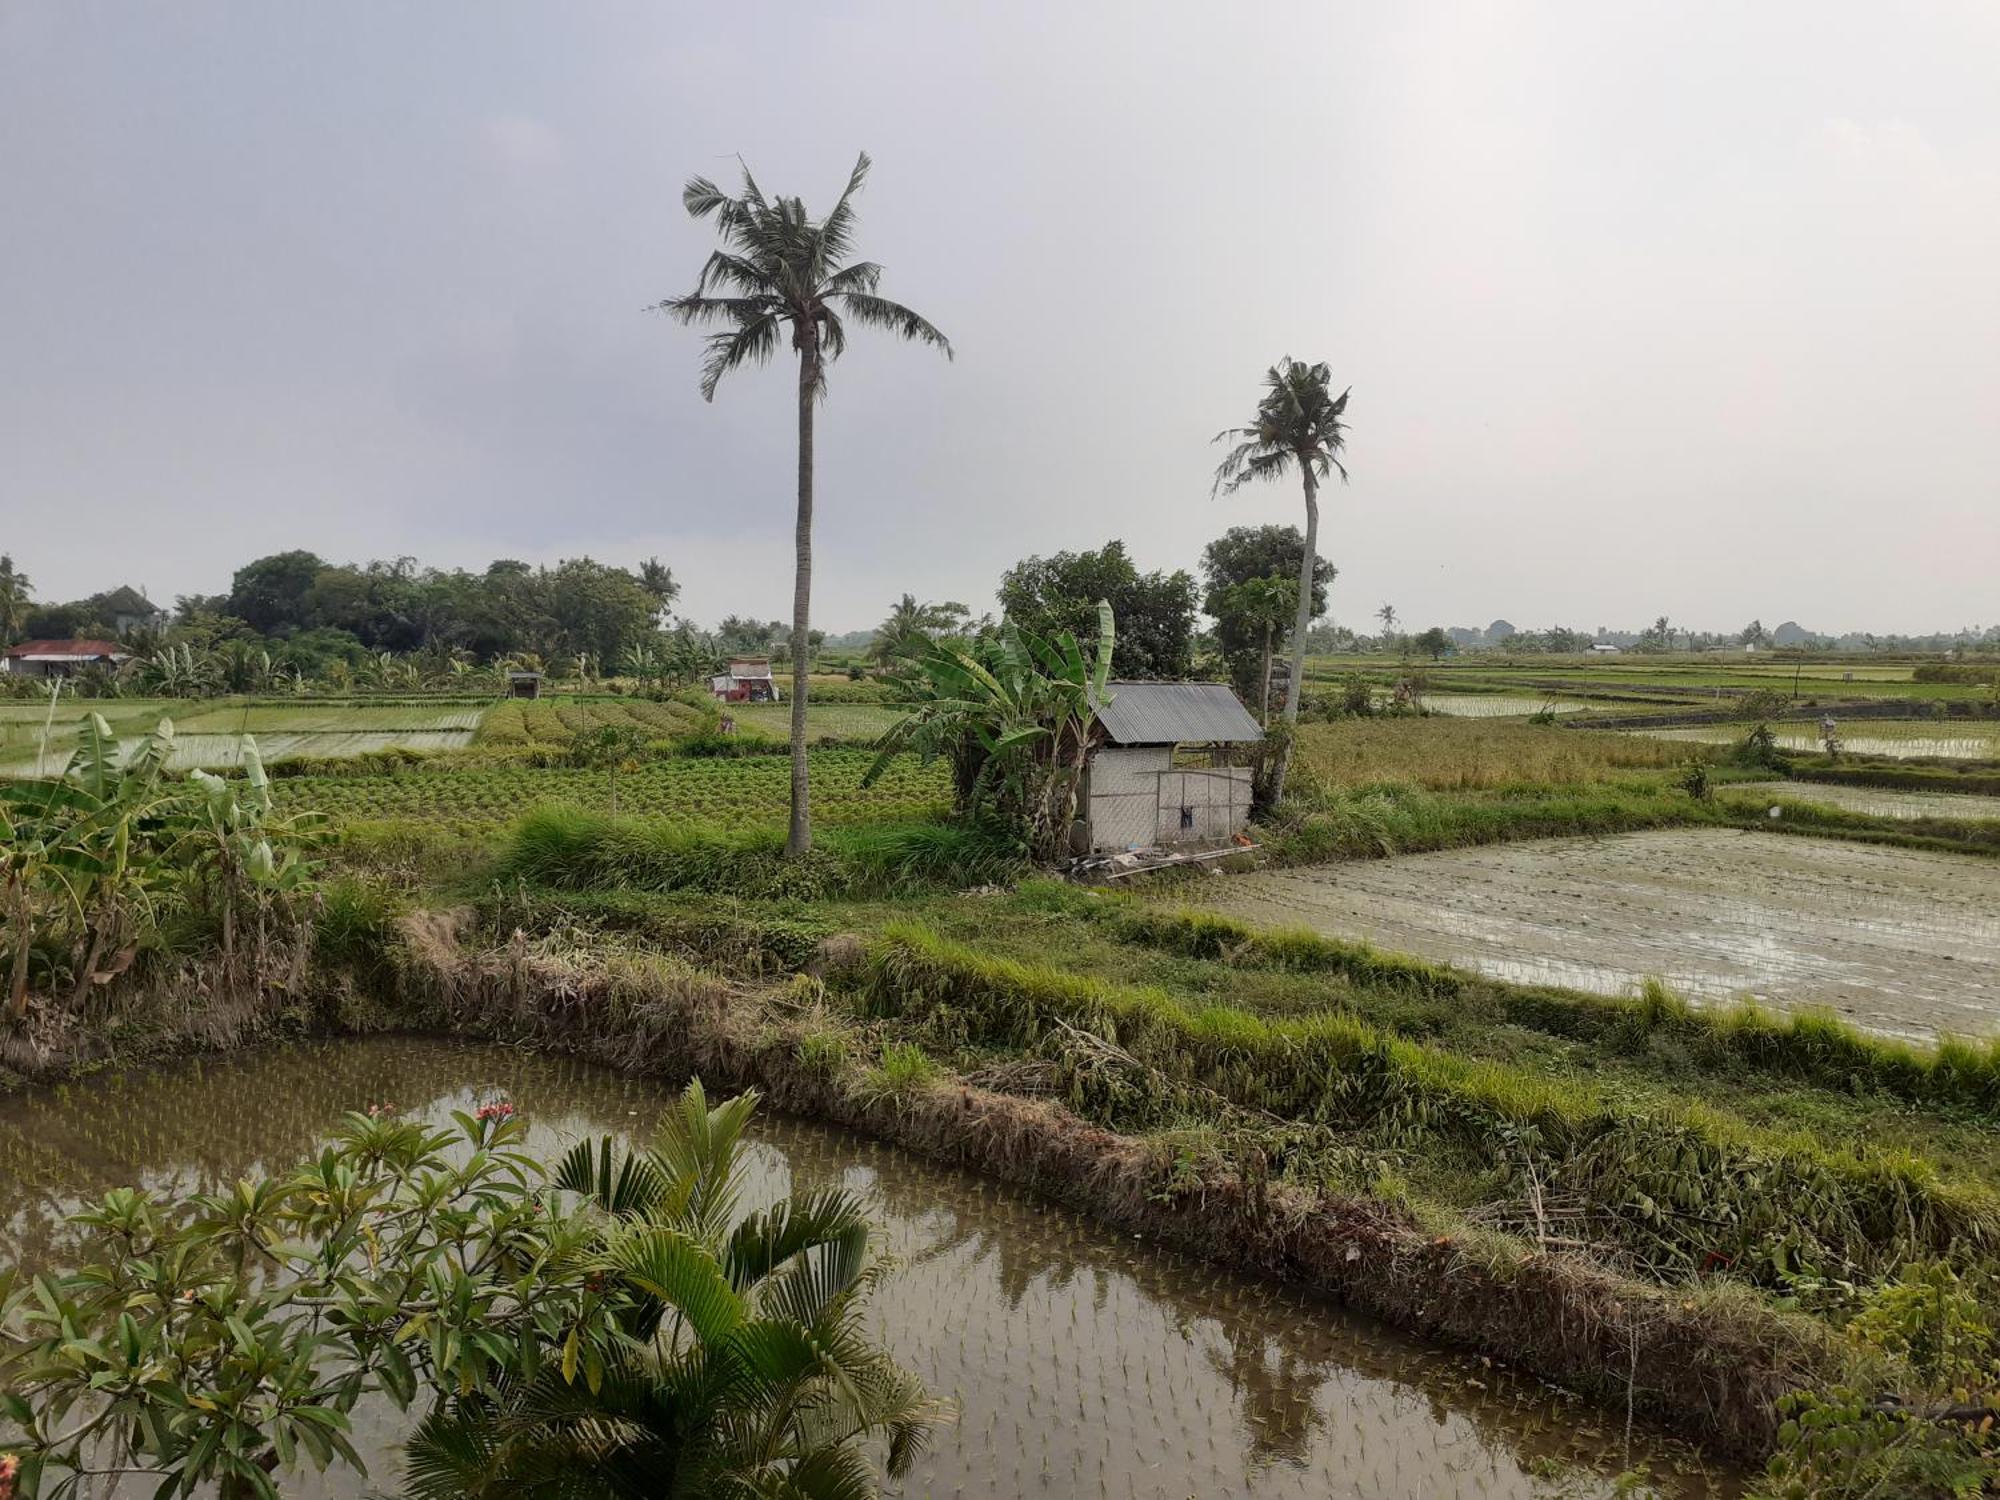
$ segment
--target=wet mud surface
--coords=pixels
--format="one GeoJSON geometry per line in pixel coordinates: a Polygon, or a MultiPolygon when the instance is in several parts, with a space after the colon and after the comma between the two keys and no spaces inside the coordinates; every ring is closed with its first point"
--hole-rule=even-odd
{"type": "Polygon", "coordinates": [[[2000,863],[1976,857],[1738,830],[1693,829],[1518,843],[1225,877],[1198,886],[1197,903],[1264,926],[1298,926],[1452,963],[1498,978],[1625,995],[1653,976],[1692,999],[1715,1001],[1748,995],[1779,1008],[1823,1006],[1871,1030],[1911,1036],[1990,1035],[2000,1030],[2000,863]]]}

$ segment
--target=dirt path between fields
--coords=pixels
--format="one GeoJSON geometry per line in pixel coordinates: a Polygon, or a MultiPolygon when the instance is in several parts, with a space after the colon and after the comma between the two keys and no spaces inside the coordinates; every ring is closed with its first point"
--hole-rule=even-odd
{"type": "Polygon", "coordinates": [[[1498,978],[1620,994],[1654,975],[1690,999],[1719,1000],[1748,995],[1780,1008],[1821,1005],[1870,1030],[1924,1037],[1942,1033],[1985,1037],[2000,1030],[2000,863],[1973,857],[1785,835],[1701,829],[1529,842],[1234,876],[1203,883],[1193,894],[1197,903],[1261,925],[1298,926],[1453,963],[1498,978]]]}

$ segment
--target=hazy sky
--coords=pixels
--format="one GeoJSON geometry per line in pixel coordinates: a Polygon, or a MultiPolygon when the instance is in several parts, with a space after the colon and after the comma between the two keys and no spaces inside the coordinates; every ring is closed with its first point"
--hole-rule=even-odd
{"type": "Polygon", "coordinates": [[[1295,486],[1210,499],[1214,431],[1248,417],[1262,369],[1282,354],[1327,361],[1352,388],[1351,485],[1333,493],[1322,549],[1341,569],[1332,616],[1358,627],[1387,599],[1407,623],[1738,624],[1795,617],[1815,628],[1936,629],[2000,614],[2000,5],[1963,3],[1113,4],[242,4],[0,0],[0,543],[51,597],[133,581],[158,596],[219,589],[249,556],[301,545],[335,558],[668,560],[693,617],[789,614],[794,453],[787,367],[732,378],[711,407],[697,395],[698,336],[640,308],[689,287],[712,234],[680,209],[682,179],[749,161],[766,187],[828,205],[860,147],[875,155],[860,246],[958,345],[957,362],[863,334],[837,369],[820,424],[817,619],[835,631],[872,623],[901,590],[989,607],[999,571],[1022,555],[1126,539],[1143,566],[1189,566],[1225,526],[1299,518],[1295,486]]]}

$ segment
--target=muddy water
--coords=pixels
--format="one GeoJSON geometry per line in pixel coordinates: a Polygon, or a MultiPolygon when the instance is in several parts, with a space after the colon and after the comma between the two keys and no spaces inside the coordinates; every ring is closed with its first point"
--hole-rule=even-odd
{"type": "Polygon", "coordinates": [[[1904,819],[1936,818],[1962,820],[2000,820],[2000,797],[1949,792],[1916,792],[1840,784],[1796,781],[1736,783],[1724,788],[1729,795],[1742,794],[1825,804],[1870,815],[1904,819]]]}
{"type": "Polygon", "coordinates": [[[1557,714],[1569,714],[1581,711],[1590,706],[1580,701],[1551,699],[1526,695],[1425,693],[1422,698],[1423,706],[1431,712],[1454,717],[1492,718],[1532,716],[1546,709],[1557,714]]]}
{"type": "MultiPolygon", "coordinates": [[[[1853,720],[1837,726],[1840,746],[1849,754],[1904,758],[1929,757],[1963,760],[2000,759],[2000,724],[1974,723],[1947,729],[1927,721],[1853,720]]],[[[1631,731],[1652,737],[1729,745],[1741,741],[1751,726],[1743,723],[1631,731]]],[[[1824,750],[1817,723],[1771,725],[1776,746],[1796,753],[1817,754],[1824,750]]]]}
{"type": "Polygon", "coordinates": [[[1219,878],[1198,887],[1199,903],[1259,924],[1300,926],[1461,965],[1498,977],[1622,995],[1651,975],[1691,998],[1718,1000],[1747,994],[1780,1007],[1823,1005],[1870,1029],[1906,1035],[1988,1035],[2000,1029],[2000,864],[1975,857],[1771,834],[1702,829],[1529,842],[1219,878]]]}
{"type": "MultiPolygon", "coordinates": [[[[955,1397],[962,1413],[896,1494],[990,1500],[1024,1497],[1578,1497],[1617,1494],[1615,1471],[1645,1464],[1656,1482],[1632,1494],[1735,1495],[1732,1479],[1699,1467],[1684,1451],[1640,1435],[1628,1455],[1621,1423],[1477,1360],[1431,1351],[1317,1300],[1225,1274],[1101,1230],[1002,1187],[827,1128],[766,1116],[753,1129],[754,1199],[837,1183],[863,1195],[898,1266],[872,1305],[881,1337],[939,1393],[955,1397]]],[[[344,1043],[94,1081],[59,1092],[0,1100],[0,1259],[60,1263],[67,1237],[60,1220],[81,1195],[135,1180],[164,1195],[207,1190],[307,1153],[347,1109],[385,1101],[432,1118],[503,1095],[527,1111],[541,1149],[607,1129],[641,1139],[671,1097],[662,1086],[508,1050],[386,1040],[344,1043]]],[[[362,1430],[376,1485],[395,1477],[393,1413],[379,1412],[362,1430]]],[[[360,1494],[304,1480],[285,1494],[360,1494]]]]}

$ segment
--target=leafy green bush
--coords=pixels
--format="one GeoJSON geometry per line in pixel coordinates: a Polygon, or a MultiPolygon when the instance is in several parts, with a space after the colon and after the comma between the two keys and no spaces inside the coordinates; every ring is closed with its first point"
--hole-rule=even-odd
{"type": "Polygon", "coordinates": [[[314,925],[314,951],[321,960],[366,973],[377,972],[390,950],[397,907],[394,895],[380,884],[347,876],[325,883],[314,925]]]}
{"type": "Polygon", "coordinates": [[[2000,1337],[1995,1331],[1990,1284],[1982,1288],[1941,1261],[1908,1266],[1899,1277],[1871,1293],[1847,1330],[1857,1353],[1860,1382],[1790,1396],[1759,1500],[1865,1500],[1892,1495],[1902,1500],[1955,1500],[1991,1492],[2000,1475],[2000,1337]]]}
{"type": "Polygon", "coordinates": [[[552,1168],[526,1153],[527,1123],[508,1102],[489,1103],[442,1131],[380,1111],[349,1115],[324,1153],[284,1174],[188,1201],[120,1188],[76,1216],[85,1264],[16,1287],[11,1269],[0,1277],[0,1444],[13,1450],[4,1480],[30,1494],[87,1492],[86,1472],[133,1471],[161,1481],[148,1492],[274,1497],[273,1474],[362,1465],[349,1438],[352,1411],[366,1398],[427,1410],[406,1448],[405,1481],[412,1497],[481,1500],[545,1492],[548,1475],[577,1500],[644,1494],[836,1494],[862,1500],[877,1493],[867,1453],[879,1453],[892,1477],[906,1472],[938,1410],[917,1381],[867,1338],[862,1305],[873,1285],[869,1226],[856,1200],[827,1189],[742,1216],[738,1146],[757,1099],[747,1094],[710,1109],[696,1081],[647,1154],[622,1154],[609,1137],[580,1143],[552,1168]]]}

